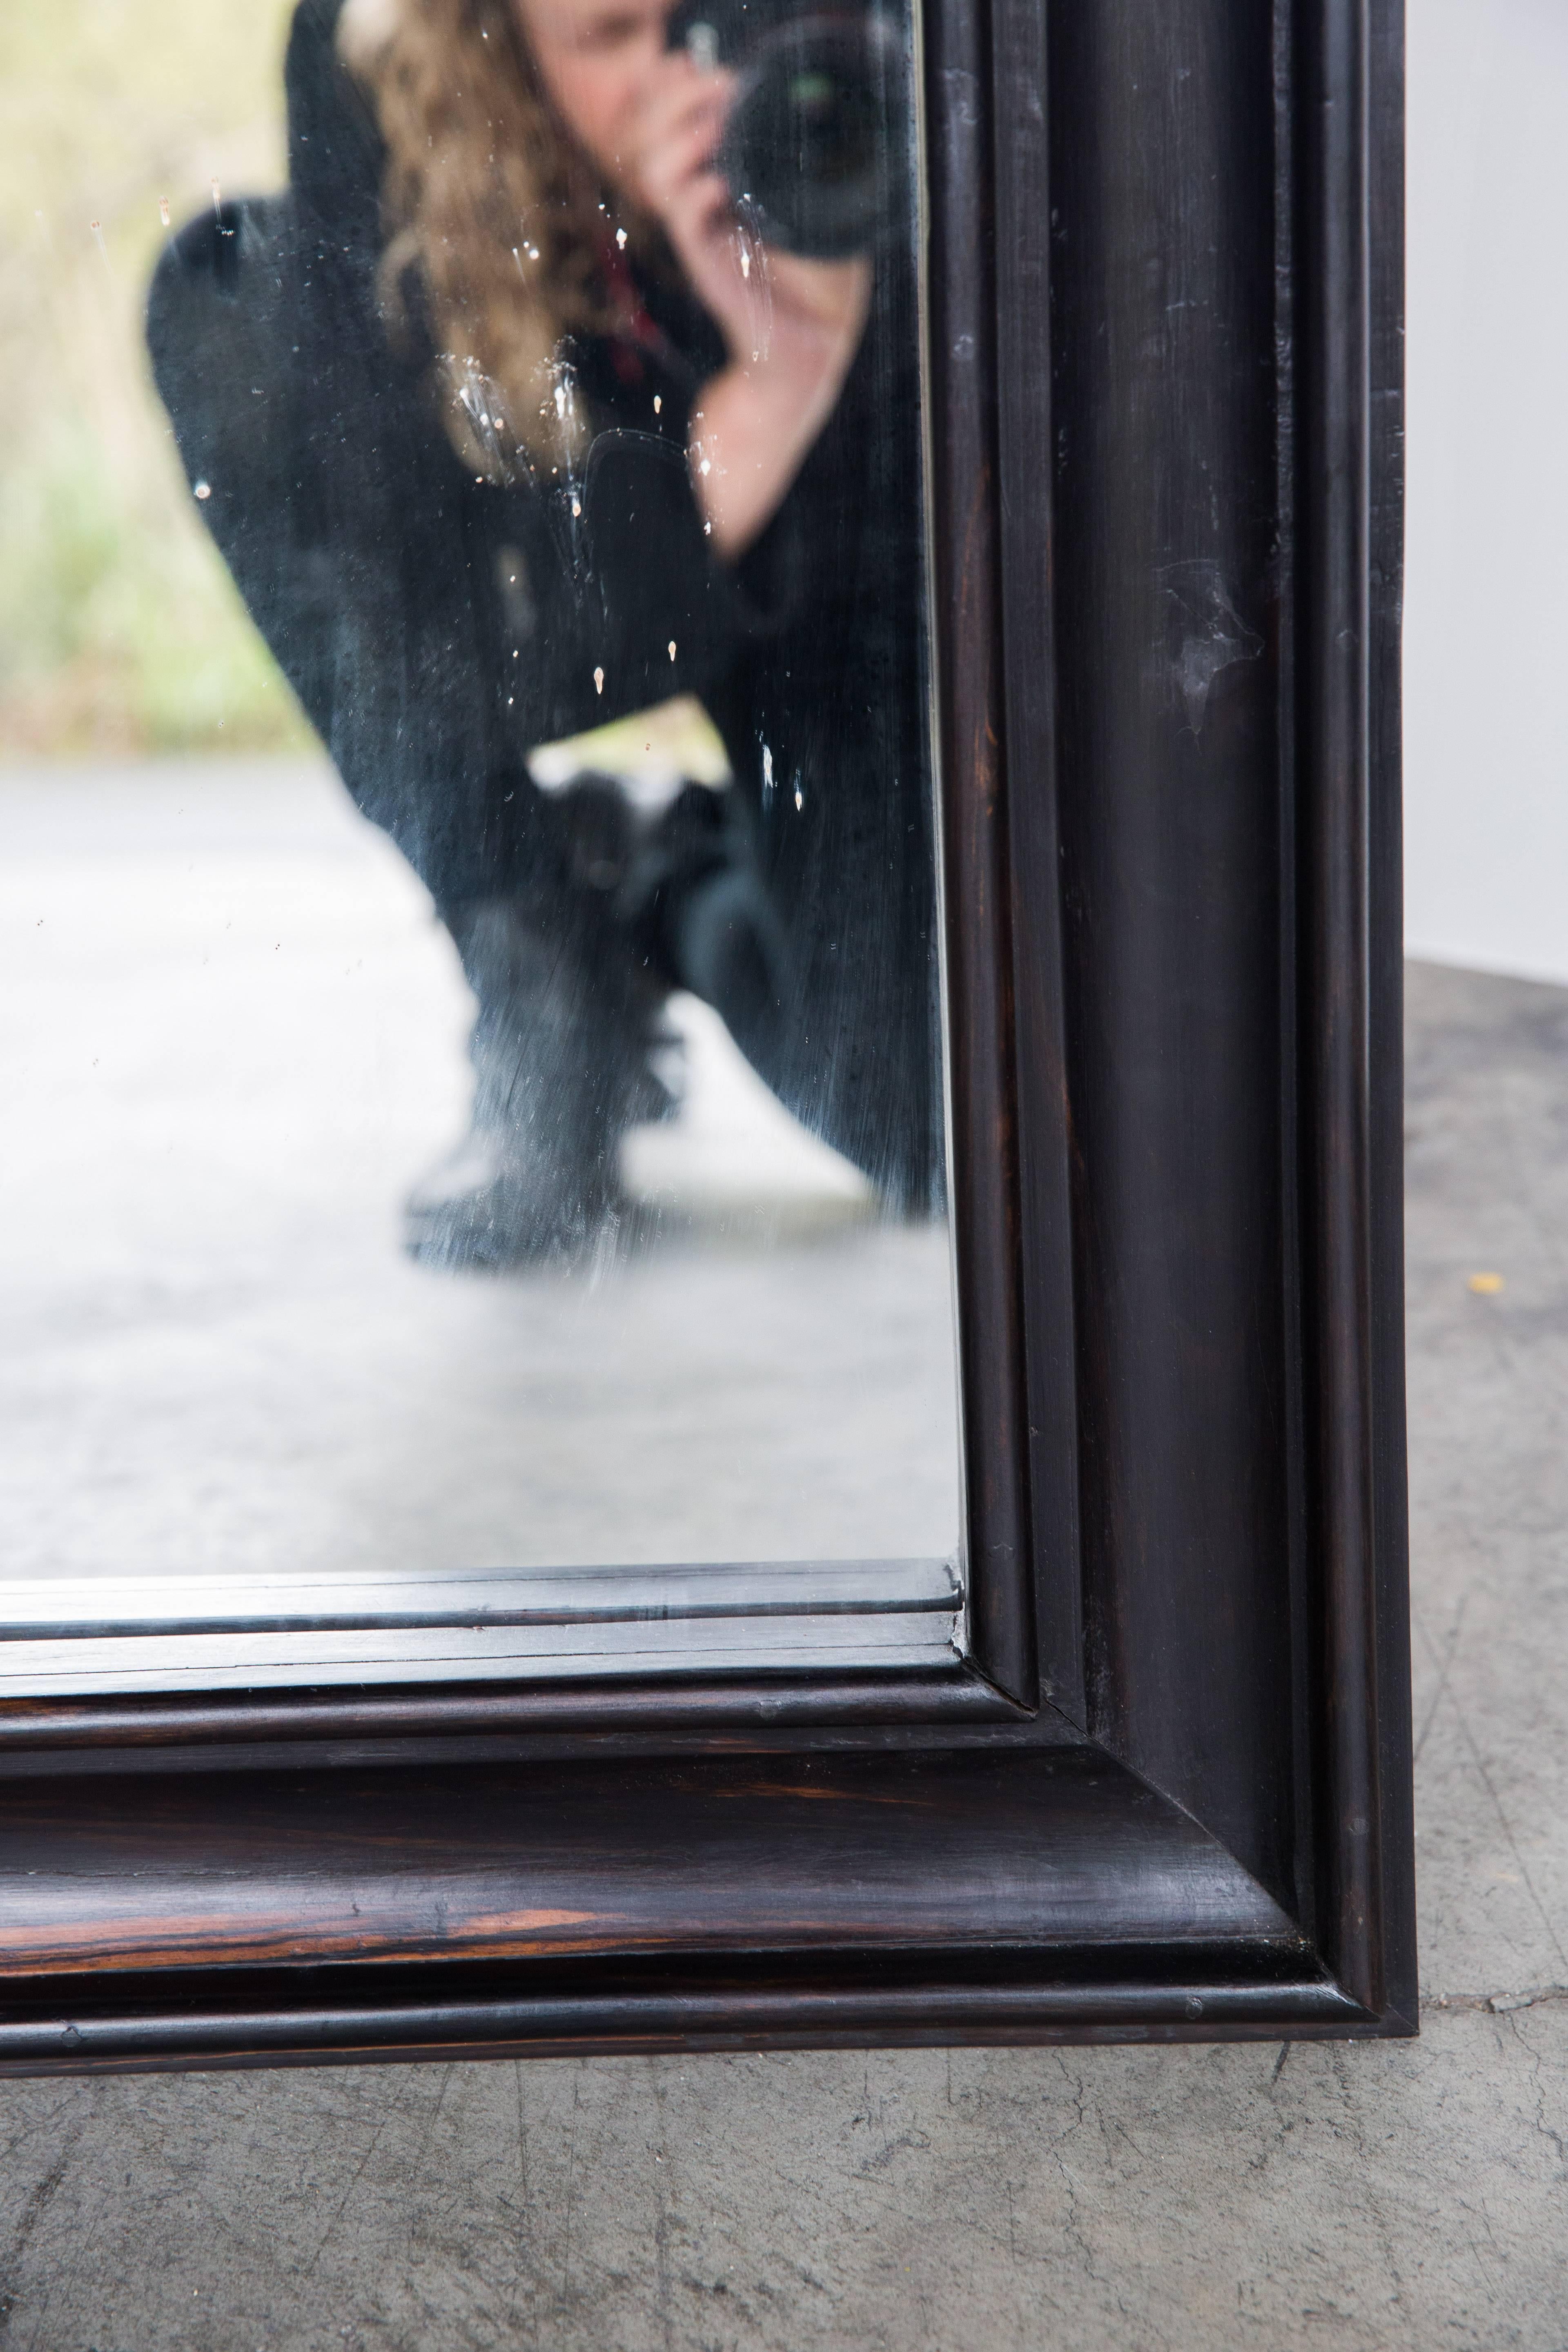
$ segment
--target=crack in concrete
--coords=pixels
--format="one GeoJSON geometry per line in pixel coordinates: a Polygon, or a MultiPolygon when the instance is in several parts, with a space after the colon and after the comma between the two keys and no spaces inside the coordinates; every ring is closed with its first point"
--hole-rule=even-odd
{"type": "Polygon", "coordinates": [[[1529,2054],[1531,2061],[1531,2079],[1534,2095],[1534,2131],[1553,2147],[1560,2174],[1568,2177],[1568,2148],[1563,2133],[1549,2124],[1546,2119],[1546,2088],[1542,2079],[1542,2055],[1529,2041],[1518,2018],[1510,2017],[1510,2029],[1515,2040],[1529,2054]]]}
{"type": "Polygon", "coordinates": [[[1423,2011],[1468,2011],[1501,2014],[1568,2000],[1568,1984],[1553,1983],[1510,1991],[1422,1994],[1418,2004],[1423,2011]]]}
{"type": "MultiPolygon", "coordinates": [[[[1520,1878],[1556,1956],[1568,1969],[1568,1955],[1518,1843],[1514,1830],[1470,1722],[1468,1713],[1458,1692],[1450,1688],[1447,1696],[1473,1763],[1492,1806],[1505,1841],[1518,1868],[1520,1878]]],[[[1428,1648],[1432,1647],[1430,1637],[1418,1620],[1413,1620],[1417,1633],[1428,1648]]]]}

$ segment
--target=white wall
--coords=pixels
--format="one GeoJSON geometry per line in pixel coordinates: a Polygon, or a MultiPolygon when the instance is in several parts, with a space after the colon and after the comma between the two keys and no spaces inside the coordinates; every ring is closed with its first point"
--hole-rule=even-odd
{"type": "Polygon", "coordinates": [[[1406,936],[1411,953],[1568,982],[1568,0],[1408,0],[1408,539],[1405,653],[1406,936]]]}

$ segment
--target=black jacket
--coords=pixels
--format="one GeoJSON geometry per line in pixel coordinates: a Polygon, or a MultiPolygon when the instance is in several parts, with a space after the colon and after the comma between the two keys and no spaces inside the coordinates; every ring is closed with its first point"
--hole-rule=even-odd
{"type": "Polygon", "coordinates": [[[685,458],[690,407],[723,353],[713,322],[669,283],[638,283],[658,337],[578,342],[572,356],[593,435],[578,480],[477,481],[454,453],[424,392],[426,362],[390,348],[375,304],[383,150],[371,112],[332,46],[340,0],[301,0],[287,55],[289,184],[286,194],[205,212],[171,243],[150,290],[148,333],[155,376],[202,511],[254,617],[362,811],[393,835],[447,915],[476,898],[528,888],[540,804],[522,766],[527,750],[684,691],[700,696],[722,732],[787,943],[791,982],[781,1017],[739,1040],[784,1103],[911,1207],[940,1196],[940,1101],[933,855],[922,616],[917,318],[909,264],[881,268],[867,334],[837,408],[771,526],[738,568],[720,564],[705,538],[685,458]]]}

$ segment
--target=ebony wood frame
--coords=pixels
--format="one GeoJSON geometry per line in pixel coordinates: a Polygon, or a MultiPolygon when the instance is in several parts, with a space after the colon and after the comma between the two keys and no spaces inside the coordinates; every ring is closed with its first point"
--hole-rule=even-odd
{"type": "Polygon", "coordinates": [[[950,1672],[6,1704],[0,1715],[0,2065],[12,2072],[591,2049],[1408,2032],[1415,2014],[1402,1380],[1399,826],[1401,27],[1397,0],[928,0],[933,532],[973,1647],[950,1672]]]}

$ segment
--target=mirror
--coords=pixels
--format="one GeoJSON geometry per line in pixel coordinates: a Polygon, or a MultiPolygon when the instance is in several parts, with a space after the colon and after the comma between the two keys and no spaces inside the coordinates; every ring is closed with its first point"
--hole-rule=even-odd
{"type": "Polygon", "coordinates": [[[962,1639],[959,1480],[922,487],[917,26],[907,5],[729,0],[349,0],[212,10],[186,1],[152,14],[68,5],[5,27],[10,295],[0,332],[0,892],[4,900],[5,1571],[5,1690],[114,1689],[710,1665],[930,1664],[962,1639]]]}

